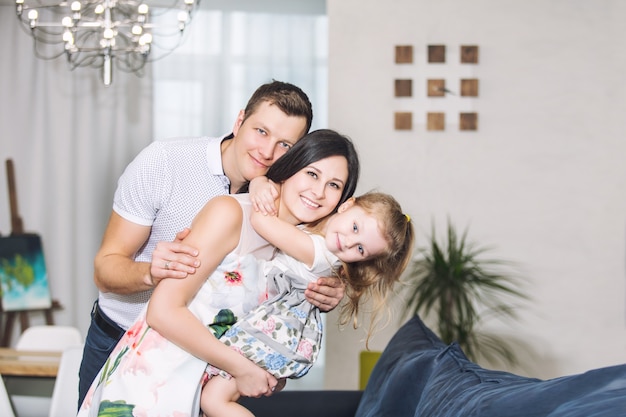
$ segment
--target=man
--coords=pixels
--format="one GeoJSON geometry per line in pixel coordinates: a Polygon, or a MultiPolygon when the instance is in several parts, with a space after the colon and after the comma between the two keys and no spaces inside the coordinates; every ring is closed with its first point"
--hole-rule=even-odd
{"type": "MultiPolygon", "coordinates": [[[[87,335],[79,376],[79,407],[93,380],[115,346],[146,304],[155,286],[164,278],[184,278],[199,266],[196,249],[181,243],[194,217],[207,201],[216,196],[238,192],[251,179],[266,173],[268,168],[310,129],[312,118],[312,106],[304,92],[292,84],[274,81],[258,88],[249,100],[245,109],[239,112],[231,134],[221,138],[189,138],[154,142],[142,151],[128,167],[120,178],[114,199],[113,208],[101,245],[94,262],[94,279],[100,293],[92,311],[92,321],[87,335]]],[[[343,287],[338,279],[328,277],[311,284],[306,294],[308,299],[324,311],[329,311],[337,305],[343,296],[343,287]]]]}

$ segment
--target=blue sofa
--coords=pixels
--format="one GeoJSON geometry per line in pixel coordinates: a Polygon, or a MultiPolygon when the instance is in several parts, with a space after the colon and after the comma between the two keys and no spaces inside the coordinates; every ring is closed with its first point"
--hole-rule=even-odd
{"type": "Polygon", "coordinates": [[[387,346],[373,370],[366,389],[361,391],[285,391],[263,399],[243,399],[242,403],[258,417],[274,416],[315,417],[402,417],[406,416],[425,417],[615,417],[626,416],[626,364],[592,370],[585,373],[546,380],[524,377],[505,372],[485,369],[468,360],[456,343],[446,345],[416,316],[399,329],[387,346]]]}

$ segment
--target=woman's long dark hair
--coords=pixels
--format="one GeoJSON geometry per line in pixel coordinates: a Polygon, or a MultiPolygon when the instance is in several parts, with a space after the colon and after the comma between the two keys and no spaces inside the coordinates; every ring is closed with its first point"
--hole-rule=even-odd
{"type": "Polygon", "coordinates": [[[357,152],[351,140],[347,137],[329,129],[321,129],[310,132],[302,138],[284,155],[277,160],[268,170],[267,177],[278,184],[283,182],[305,167],[324,158],[335,156],[342,156],[346,158],[348,165],[348,177],[337,207],[351,197],[356,189],[360,173],[360,166],[357,152]]]}

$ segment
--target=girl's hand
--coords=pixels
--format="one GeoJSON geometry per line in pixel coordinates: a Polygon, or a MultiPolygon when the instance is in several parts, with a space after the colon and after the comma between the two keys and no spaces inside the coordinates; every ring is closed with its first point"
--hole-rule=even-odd
{"type": "Polygon", "coordinates": [[[277,211],[275,201],[279,196],[279,186],[264,176],[257,177],[250,181],[249,187],[250,199],[255,211],[262,213],[264,215],[276,215],[277,211]]]}

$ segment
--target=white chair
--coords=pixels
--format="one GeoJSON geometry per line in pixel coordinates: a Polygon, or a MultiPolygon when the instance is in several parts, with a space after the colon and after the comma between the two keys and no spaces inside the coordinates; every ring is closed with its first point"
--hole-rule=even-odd
{"type": "MultiPolygon", "coordinates": [[[[27,328],[18,338],[14,349],[28,351],[53,351],[64,352],[67,348],[83,346],[84,341],[79,329],[70,326],[52,325],[40,325],[27,328]]],[[[16,414],[21,417],[35,417],[46,416],[50,411],[52,403],[51,397],[47,396],[13,394],[11,398],[16,414]]],[[[71,405],[67,405],[73,407],[72,413],[66,414],[70,416],[75,415],[77,411],[78,392],[71,405]]],[[[66,389],[78,389],[78,381],[71,387],[66,387],[66,389]]],[[[57,386],[57,381],[52,388],[53,394],[57,386]]]]}
{"type": "Polygon", "coordinates": [[[70,326],[50,325],[41,325],[27,328],[19,337],[14,348],[18,350],[37,351],[62,351],[69,347],[83,344],[83,337],[78,329],[70,326]]]}
{"type": "Polygon", "coordinates": [[[2,375],[0,375],[0,416],[7,417],[15,417],[15,415],[11,401],[5,387],[4,380],[2,379],[2,375]]]}
{"type": "Polygon", "coordinates": [[[67,348],[63,351],[58,372],[53,390],[50,408],[49,417],[65,417],[77,415],[78,399],[79,370],[83,352],[83,345],[78,345],[67,348]]]}

